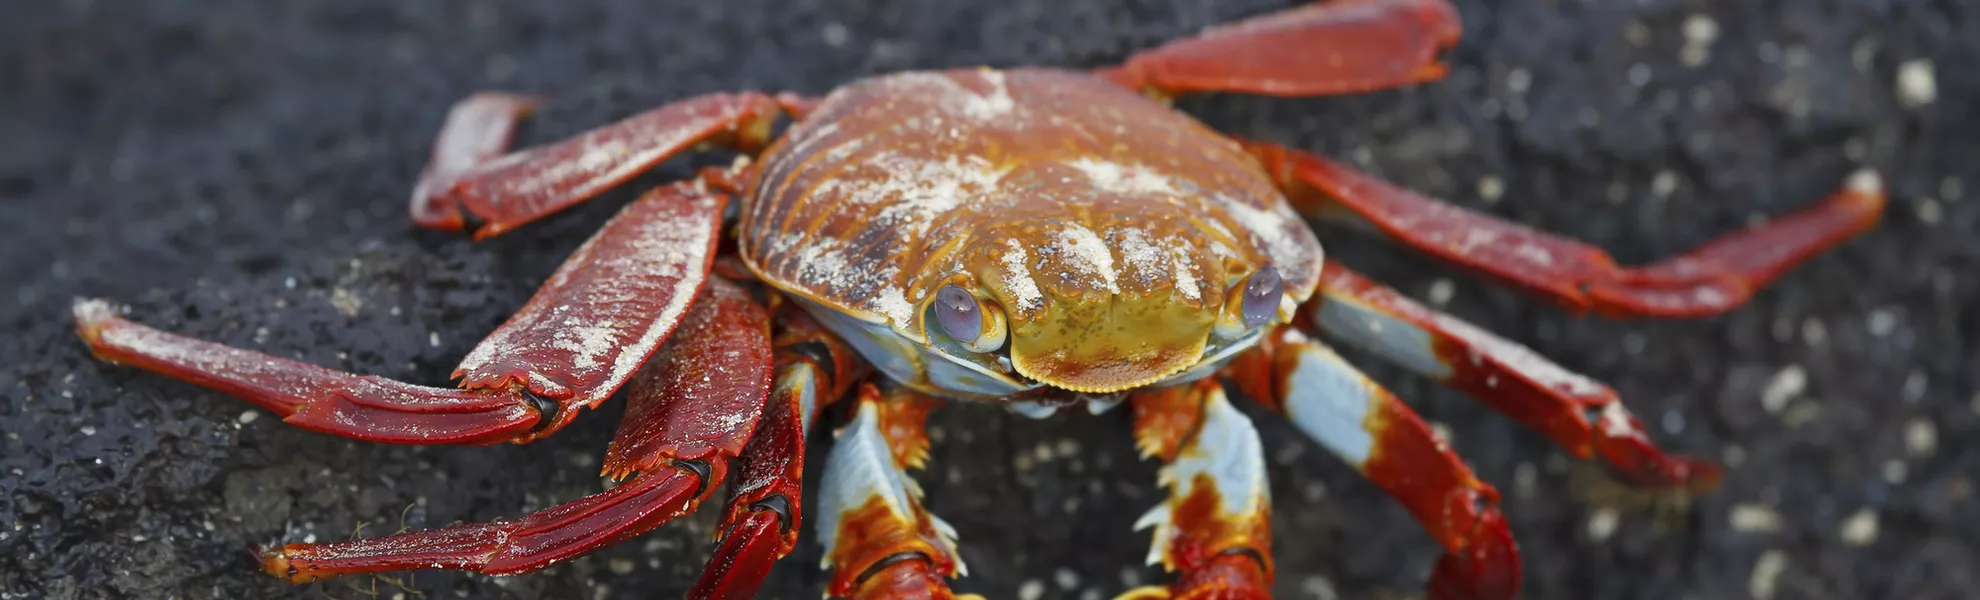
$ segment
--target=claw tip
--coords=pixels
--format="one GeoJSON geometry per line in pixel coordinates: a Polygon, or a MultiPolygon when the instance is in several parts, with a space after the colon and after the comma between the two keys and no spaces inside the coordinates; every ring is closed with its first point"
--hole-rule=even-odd
{"type": "Polygon", "coordinates": [[[94,344],[99,336],[104,324],[115,317],[115,308],[108,302],[100,299],[84,298],[76,298],[72,304],[72,314],[80,335],[87,341],[94,344]]]}

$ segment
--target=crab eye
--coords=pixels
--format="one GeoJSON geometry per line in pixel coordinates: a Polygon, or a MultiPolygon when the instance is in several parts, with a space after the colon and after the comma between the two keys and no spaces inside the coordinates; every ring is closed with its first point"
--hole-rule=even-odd
{"type": "Polygon", "coordinates": [[[982,333],[983,316],[975,297],[955,284],[949,284],[938,291],[935,298],[934,311],[938,325],[949,337],[966,346],[974,346],[982,333]]]}
{"type": "Polygon", "coordinates": [[[1284,281],[1274,267],[1267,266],[1254,273],[1249,279],[1243,291],[1241,312],[1245,328],[1257,328],[1269,322],[1277,316],[1284,290],[1284,281]]]}

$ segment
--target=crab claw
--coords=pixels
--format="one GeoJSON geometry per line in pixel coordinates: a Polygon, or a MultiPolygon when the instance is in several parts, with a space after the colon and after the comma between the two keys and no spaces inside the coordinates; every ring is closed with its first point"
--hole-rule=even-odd
{"type": "Polygon", "coordinates": [[[1435,565],[1429,584],[1430,600],[1510,600],[1516,596],[1521,580],[1521,567],[1515,542],[1502,513],[1493,508],[1481,513],[1469,544],[1458,551],[1445,554],[1435,565]]]}

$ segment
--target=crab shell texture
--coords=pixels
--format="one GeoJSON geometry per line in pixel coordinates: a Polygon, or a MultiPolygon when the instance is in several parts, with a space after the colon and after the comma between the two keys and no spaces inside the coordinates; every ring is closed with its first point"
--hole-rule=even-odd
{"type": "Polygon", "coordinates": [[[1098,394],[1200,378],[1255,342],[1265,328],[1241,326],[1242,286],[1252,274],[1271,266],[1285,282],[1274,322],[1285,322],[1318,285],[1321,246],[1255,159],[1230,139],[1166,105],[1086,74],[1045,69],[961,69],[885,75],[837,88],[766,152],[742,208],[738,246],[745,262],[762,280],[791,295],[895,380],[925,392],[960,398],[1016,399],[1098,394]],[[998,348],[978,352],[932,326],[931,299],[951,283],[973,294],[983,311],[987,339],[1006,339],[998,348]]]}

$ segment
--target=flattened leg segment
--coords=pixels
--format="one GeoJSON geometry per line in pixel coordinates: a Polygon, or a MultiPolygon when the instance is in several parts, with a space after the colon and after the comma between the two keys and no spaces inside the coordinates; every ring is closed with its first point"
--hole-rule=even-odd
{"type": "Polygon", "coordinates": [[[1440,53],[1456,44],[1462,31],[1457,12],[1446,0],[1337,0],[1315,3],[1209,29],[1196,36],[1175,41],[1133,56],[1123,65],[1101,74],[1123,86],[1167,96],[1196,92],[1231,92],[1281,96],[1318,96],[1372,91],[1440,79],[1448,68],[1437,60],[1440,53]]]}
{"type": "MultiPolygon", "coordinates": [[[[263,553],[263,567],[269,573],[296,583],[350,574],[419,569],[445,569],[474,571],[489,574],[512,574],[538,570],[628,539],[693,510],[705,496],[706,482],[696,468],[670,467],[642,474],[613,489],[518,519],[469,524],[380,537],[319,544],[292,544],[263,553]]],[[[724,462],[706,463],[711,480],[721,478],[724,462]]]]}
{"type": "Polygon", "coordinates": [[[486,338],[457,369],[463,390],[415,386],[378,377],[349,374],[259,353],[162,332],[121,319],[106,302],[81,300],[73,307],[80,335],[97,356],[109,361],[136,366],[240,397],[277,413],[296,426],[355,439],[408,444],[484,444],[531,441],[562,427],[576,416],[575,406],[594,407],[615,392],[670,334],[705,283],[713,255],[725,197],[708,193],[695,183],[662,187],[626,207],[570,258],[516,315],[486,338]]]}
{"type": "Polygon", "coordinates": [[[716,455],[737,456],[758,426],[771,384],[772,356],[769,315],[742,287],[714,278],[684,319],[680,329],[629,384],[628,407],[604,460],[604,474],[618,479],[636,471],[649,470],[670,459],[702,460],[716,455]]]}
{"type": "Polygon", "coordinates": [[[1498,493],[1477,479],[1412,410],[1346,362],[1331,349],[1290,328],[1283,328],[1263,341],[1260,348],[1239,358],[1240,362],[1268,361],[1270,369],[1240,368],[1233,373],[1272,373],[1273,381],[1245,381],[1245,391],[1285,415],[1296,427],[1363,473],[1371,481],[1402,503],[1447,552],[1435,568],[1429,585],[1433,600],[1509,600],[1516,595],[1521,576],[1516,547],[1503,515],[1497,510],[1498,493]]]}
{"type": "Polygon", "coordinates": [[[806,436],[819,411],[843,395],[850,379],[865,375],[850,365],[852,350],[817,325],[792,304],[780,306],[783,329],[779,332],[776,375],[762,421],[742,452],[722,528],[722,540],[688,598],[753,599],[775,562],[795,549],[802,521],[802,486],[806,436]]]}
{"type": "Polygon", "coordinates": [[[160,331],[120,318],[109,303],[98,300],[77,301],[73,310],[79,332],[97,358],[160,373],[244,399],[284,417],[285,422],[306,429],[369,441],[406,444],[492,444],[513,440],[539,424],[539,413],[507,388],[466,390],[417,386],[378,377],[354,375],[278,357],[160,331]]]}
{"type": "Polygon", "coordinates": [[[1543,434],[1583,460],[1598,456],[1612,464],[1623,478],[1638,485],[1683,488],[1698,494],[1718,486],[1723,471],[1709,460],[1665,455],[1653,442],[1610,387],[1567,370],[1524,347],[1445,314],[1431,310],[1334,262],[1324,269],[1320,289],[1324,300],[1302,306],[1301,325],[1318,329],[1328,337],[1353,344],[1418,373],[1459,389],[1543,434]]]}
{"type": "Polygon", "coordinates": [[[827,592],[835,598],[953,598],[944,578],[967,574],[956,552],[956,531],[920,506],[921,490],[905,473],[911,465],[902,458],[917,455],[927,442],[922,423],[930,400],[903,389],[892,390],[884,399],[871,383],[861,386],[852,421],[841,430],[826,464],[819,506],[818,535],[826,550],[823,566],[834,571],[827,592]]]}
{"type": "Polygon", "coordinates": [[[1366,224],[1394,240],[1445,261],[1578,311],[1593,311],[1612,316],[1699,317],[1722,313],[1744,304],[1753,293],[1798,264],[1875,226],[1882,214],[1887,199],[1879,176],[1867,170],[1851,176],[1842,189],[1816,204],[1708,242],[1679,257],[1643,267],[1623,267],[1600,248],[1430,199],[1328,159],[1266,143],[1244,142],[1278,181],[1296,208],[1311,216],[1336,219],[1344,217],[1366,224]]]}
{"type": "Polygon", "coordinates": [[[587,200],[701,143],[716,143],[753,151],[768,141],[771,123],[782,112],[776,100],[761,93],[711,94],[680,100],[564,140],[496,157],[523,111],[517,102],[499,94],[480,94],[458,105],[436,144],[433,161],[417,187],[413,203],[415,220],[428,227],[471,228],[476,239],[493,236],[587,200]],[[432,217],[452,210],[453,218],[432,217]]]}
{"type": "MultiPolygon", "coordinates": [[[[465,388],[525,387],[537,395],[557,402],[564,408],[595,407],[617,390],[657,349],[679,323],[709,277],[726,197],[707,190],[695,181],[655,189],[628,206],[574,253],[523,307],[468,354],[454,374],[465,388]]],[[[539,436],[566,425],[578,411],[562,409],[539,436]]]]}
{"type": "Polygon", "coordinates": [[[1262,447],[1251,421],[1230,405],[1218,381],[1209,378],[1194,384],[1137,393],[1133,398],[1136,435],[1144,454],[1162,458],[1161,482],[1171,491],[1168,500],[1142,517],[1135,526],[1154,529],[1154,540],[1148,557],[1150,564],[1159,563],[1178,577],[1169,585],[1138,588],[1120,597],[1124,599],[1192,598],[1269,598],[1274,568],[1271,556],[1270,497],[1262,447]]]}

